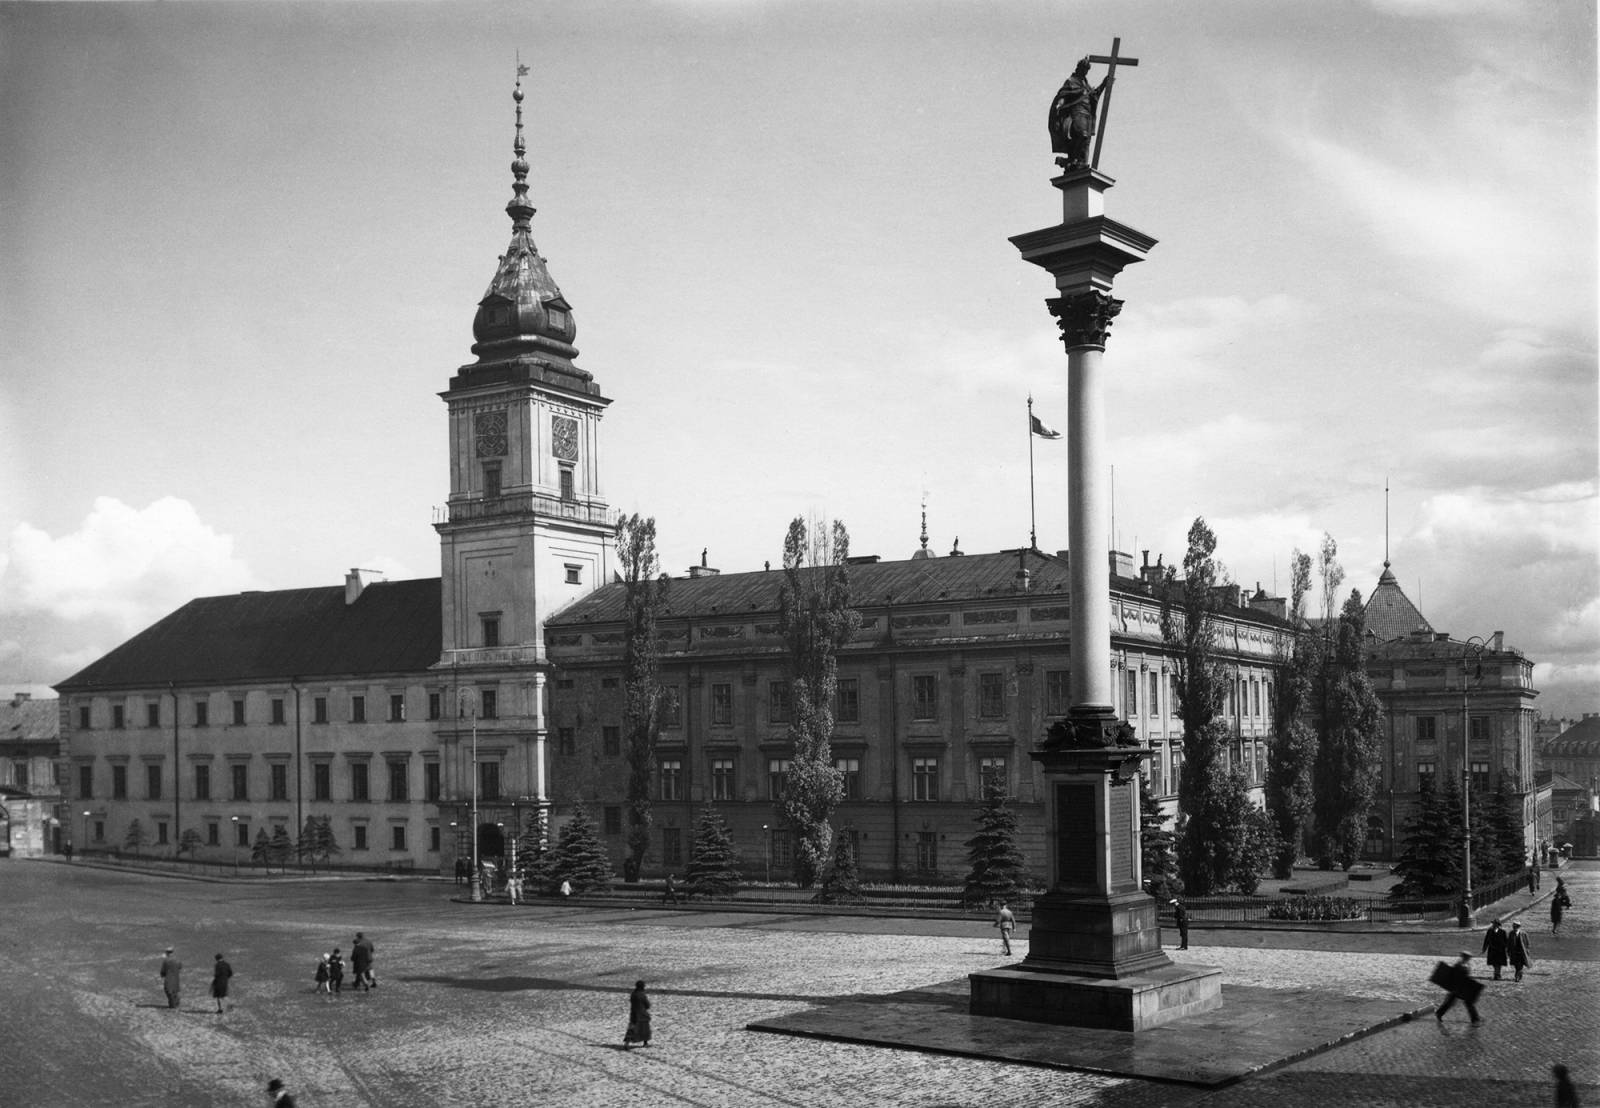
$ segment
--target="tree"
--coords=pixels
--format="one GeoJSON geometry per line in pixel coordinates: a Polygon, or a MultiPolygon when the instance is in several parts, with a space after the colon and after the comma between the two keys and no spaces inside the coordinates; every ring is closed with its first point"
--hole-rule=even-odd
{"type": "Polygon", "coordinates": [[[784,542],[784,579],[779,598],[779,627],[789,655],[791,761],[777,806],[780,820],[794,830],[795,841],[794,872],[800,888],[810,888],[822,872],[832,839],[829,817],[843,796],[843,779],[832,758],[833,704],[837,682],[837,651],[849,641],[860,625],[859,614],[851,607],[847,567],[849,535],[842,521],[808,523],[798,516],[791,522],[784,542]]]}
{"type": "Polygon", "coordinates": [[[1332,631],[1333,636],[1317,686],[1314,707],[1319,730],[1314,771],[1314,813],[1319,867],[1330,868],[1335,861],[1346,871],[1358,860],[1366,833],[1367,818],[1376,797],[1379,782],[1383,710],[1364,668],[1364,606],[1359,590],[1352,591],[1332,631]]]}
{"type": "Polygon", "coordinates": [[[716,810],[708,805],[701,811],[686,873],[686,889],[691,895],[726,896],[736,892],[743,880],[739,867],[740,860],[725,822],[716,810]]]}
{"type": "Polygon", "coordinates": [[[656,746],[659,734],[662,691],[659,666],[659,647],[656,631],[657,616],[666,594],[667,578],[659,573],[655,518],[641,518],[637,513],[617,520],[616,547],[624,584],[625,639],[624,654],[625,701],[622,726],[629,770],[627,785],[628,817],[624,880],[637,882],[651,841],[652,813],[651,790],[656,764],[656,746]]]}
{"type": "Polygon", "coordinates": [[[1462,852],[1461,795],[1450,778],[1442,790],[1434,788],[1430,778],[1424,777],[1417,808],[1403,821],[1401,834],[1402,850],[1392,869],[1401,879],[1389,894],[1396,899],[1427,898],[1457,895],[1462,889],[1462,852]]]}
{"type": "Polygon", "coordinates": [[[1512,797],[1502,779],[1484,803],[1484,823],[1487,829],[1487,853],[1496,860],[1496,871],[1490,879],[1520,872],[1527,863],[1527,854],[1518,802],[1512,797]]]}
{"type": "Polygon", "coordinates": [[[251,849],[251,863],[264,866],[270,873],[270,866],[272,859],[272,840],[267,830],[263,826],[258,832],[251,849]]]}
{"type": "Polygon", "coordinates": [[[340,849],[335,839],[330,817],[307,816],[295,847],[302,861],[309,861],[314,869],[317,862],[328,863],[334,855],[340,854],[340,849]]]}
{"type": "Polygon", "coordinates": [[[592,818],[583,804],[579,803],[574,809],[572,817],[561,830],[555,852],[555,866],[559,879],[569,880],[575,892],[581,892],[591,889],[604,889],[614,877],[614,870],[608,853],[600,840],[592,818]]]}
{"type": "Polygon", "coordinates": [[[983,779],[982,802],[975,814],[978,830],[966,843],[970,867],[964,886],[963,898],[966,903],[985,905],[1014,898],[1027,887],[1028,879],[1025,860],[1016,844],[1018,828],[1016,813],[1009,805],[1005,784],[995,776],[983,779]]]}
{"type": "Polygon", "coordinates": [[[1142,874],[1146,889],[1162,904],[1183,891],[1183,884],[1178,874],[1175,846],[1176,836],[1165,828],[1165,819],[1147,778],[1142,773],[1139,780],[1140,796],[1140,831],[1142,874]]]}
{"type": "Polygon", "coordinates": [[[273,831],[269,846],[269,856],[271,861],[279,866],[281,870],[286,871],[288,862],[294,852],[294,845],[283,825],[276,825],[273,831]]]}
{"type": "Polygon", "coordinates": [[[135,818],[129,825],[123,841],[123,848],[131,851],[137,857],[140,850],[148,841],[146,830],[139,819],[135,818]]]}
{"type": "Polygon", "coordinates": [[[846,827],[835,835],[831,862],[823,878],[817,898],[821,903],[839,903],[858,902],[864,899],[855,855],[854,838],[846,827]]]}
{"type": "Polygon", "coordinates": [[[516,840],[517,871],[534,893],[553,894],[559,886],[556,852],[549,840],[547,813],[541,808],[526,813],[516,840]]]}
{"type": "Polygon", "coordinates": [[[1189,530],[1181,581],[1170,567],[1162,584],[1160,624],[1163,639],[1174,651],[1177,710],[1183,722],[1184,761],[1179,781],[1180,808],[1184,815],[1179,828],[1178,857],[1181,876],[1191,895],[1203,896],[1224,885],[1229,842],[1242,830],[1227,821],[1235,809],[1223,794],[1229,783],[1225,757],[1229,729],[1220,717],[1227,679],[1216,656],[1218,641],[1216,615],[1221,605],[1218,586],[1225,583],[1225,572],[1214,556],[1217,539],[1202,517],[1197,517],[1189,530]]]}
{"type": "Polygon", "coordinates": [[[1314,677],[1320,666],[1319,638],[1310,632],[1304,617],[1305,599],[1311,584],[1311,558],[1296,548],[1292,557],[1291,602],[1290,618],[1293,628],[1285,648],[1278,653],[1279,677],[1273,688],[1273,734],[1269,746],[1264,795],[1278,847],[1273,862],[1273,873],[1280,878],[1289,878],[1308,830],[1312,825],[1314,808],[1313,769],[1316,760],[1317,734],[1302,717],[1311,699],[1314,677]]]}
{"type": "Polygon", "coordinates": [[[177,852],[181,855],[185,853],[195,853],[203,844],[202,836],[195,828],[189,828],[184,831],[180,837],[177,852]]]}

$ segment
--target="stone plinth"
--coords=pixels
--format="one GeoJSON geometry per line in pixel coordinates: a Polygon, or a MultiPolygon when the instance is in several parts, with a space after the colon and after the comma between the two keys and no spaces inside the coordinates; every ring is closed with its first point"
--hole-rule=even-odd
{"type": "Polygon", "coordinates": [[[1222,1007],[1222,972],[1210,966],[1168,964],[1140,974],[1116,978],[1101,978],[1016,967],[1003,968],[970,974],[970,1013],[1038,1023],[1138,1032],[1222,1007]]]}

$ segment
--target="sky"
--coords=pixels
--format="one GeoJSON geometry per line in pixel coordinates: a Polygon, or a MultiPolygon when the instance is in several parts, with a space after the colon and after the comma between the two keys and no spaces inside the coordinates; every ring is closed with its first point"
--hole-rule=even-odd
{"type": "MultiPolygon", "coordinates": [[[[196,595],[338,584],[355,565],[404,579],[439,574],[434,514],[448,494],[445,386],[470,355],[472,315],[510,238],[513,81],[523,61],[534,238],[575,313],[579,359],[607,395],[601,482],[613,508],[656,517],[665,569],[759,570],[797,515],[843,519],[855,553],[902,559],[917,549],[923,503],[932,550],[982,552],[1026,546],[1031,525],[1027,396],[1044,422],[1066,429],[1066,356],[1044,302],[1055,288],[1008,240],[1062,219],[1046,122],[1049,101],[1080,55],[1120,50],[1140,63],[1119,71],[1103,139],[1107,215],[1160,240],[1147,260],[1122,272],[1104,368],[1117,547],[1179,562],[1191,522],[1204,516],[1234,580],[1285,594],[1292,556],[1334,536],[1348,589],[1371,593],[1385,560],[1434,627],[1459,639],[1499,632],[1535,661],[1536,709],[1558,719],[1600,709],[1600,378],[1596,357],[1596,34],[1594,5],[1565,0],[1209,0],[1205,2],[658,0],[634,3],[0,4],[0,609],[0,690],[39,694],[196,595]]],[[[1033,499],[1041,548],[1066,548],[1066,443],[1034,439],[1033,499]]]]}

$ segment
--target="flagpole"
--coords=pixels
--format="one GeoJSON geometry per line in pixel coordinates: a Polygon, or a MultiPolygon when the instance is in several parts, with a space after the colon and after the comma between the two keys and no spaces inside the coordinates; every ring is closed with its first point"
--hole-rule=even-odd
{"type": "Polygon", "coordinates": [[[1037,549],[1034,474],[1034,464],[1032,398],[1030,393],[1027,398],[1028,418],[1026,422],[1026,430],[1029,446],[1030,523],[1030,549],[1037,549]]]}

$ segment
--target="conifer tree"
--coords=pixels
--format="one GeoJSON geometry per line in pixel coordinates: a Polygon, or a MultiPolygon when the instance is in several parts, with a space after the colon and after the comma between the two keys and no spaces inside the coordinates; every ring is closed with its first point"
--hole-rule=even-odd
{"type": "Polygon", "coordinates": [[[571,819],[561,830],[555,853],[556,883],[563,879],[570,882],[575,892],[604,889],[614,877],[614,869],[608,852],[600,840],[592,818],[583,804],[579,803],[575,808],[571,819]]]}
{"type": "Polygon", "coordinates": [[[831,862],[823,878],[817,899],[823,903],[849,903],[863,900],[853,841],[854,837],[848,827],[840,829],[834,838],[831,862]]]}
{"type": "Polygon", "coordinates": [[[1398,899],[1436,897],[1454,895],[1461,891],[1462,858],[1461,795],[1450,779],[1442,790],[1435,787],[1425,778],[1416,810],[1405,819],[1402,826],[1402,852],[1392,869],[1401,879],[1389,895],[1398,899]]]}
{"type": "Polygon", "coordinates": [[[199,832],[192,827],[184,831],[180,838],[178,849],[179,854],[189,853],[193,854],[204,844],[199,832]]]}
{"type": "Polygon", "coordinates": [[[137,857],[140,850],[147,841],[147,832],[139,819],[135,818],[131,822],[128,828],[123,841],[123,847],[133,852],[137,857]]]}
{"type": "Polygon", "coordinates": [[[975,814],[978,830],[967,842],[970,869],[964,884],[963,898],[966,903],[985,905],[1014,898],[1027,887],[1027,873],[1024,857],[1016,846],[1017,820],[1015,812],[1009,805],[1005,784],[992,776],[983,780],[982,802],[975,814]]]}
{"type": "Polygon", "coordinates": [[[726,896],[736,892],[743,879],[739,867],[740,860],[725,822],[716,810],[708,805],[701,811],[686,873],[686,888],[691,895],[712,896],[726,896]]]}
{"type": "Polygon", "coordinates": [[[272,839],[265,827],[259,829],[251,849],[251,863],[264,866],[270,873],[270,866],[272,859],[272,839]]]}
{"type": "Polygon", "coordinates": [[[559,886],[560,879],[556,872],[557,861],[555,848],[549,841],[547,815],[543,809],[536,809],[525,814],[522,827],[516,839],[517,853],[517,869],[531,893],[543,895],[554,893],[559,886]]]}
{"type": "Polygon", "coordinates": [[[1497,861],[1497,872],[1491,876],[1498,878],[1520,872],[1527,865],[1527,851],[1517,805],[1502,780],[1488,798],[1484,806],[1485,823],[1488,830],[1488,848],[1497,861]]]}
{"type": "Polygon", "coordinates": [[[1182,892],[1183,886],[1177,868],[1174,833],[1166,829],[1165,820],[1147,777],[1141,774],[1139,780],[1140,794],[1141,866],[1145,888],[1161,903],[1182,892]]]}
{"type": "Polygon", "coordinates": [[[293,843],[289,836],[285,827],[281,825],[275,827],[269,844],[269,854],[271,861],[277,864],[281,870],[286,871],[288,862],[294,851],[293,843]]]}

